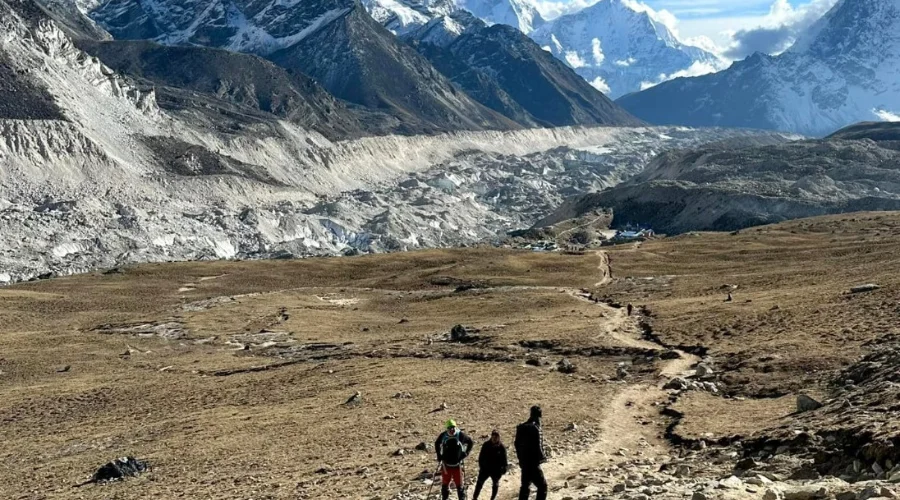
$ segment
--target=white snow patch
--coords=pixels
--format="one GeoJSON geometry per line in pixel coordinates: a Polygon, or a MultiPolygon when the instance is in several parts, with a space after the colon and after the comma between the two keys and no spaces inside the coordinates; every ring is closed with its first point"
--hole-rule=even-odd
{"type": "Polygon", "coordinates": [[[153,245],[159,247],[166,247],[174,245],[176,237],[176,235],[172,234],[167,234],[165,235],[159,236],[153,239],[152,242],[153,245]]]}
{"type": "Polygon", "coordinates": [[[595,65],[599,66],[603,64],[605,58],[599,38],[593,38],[592,43],[592,53],[595,65]]]}
{"type": "Polygon", "coordinates": [[[656,82],[651,82],[645,81],[641,83],[641,90],[645,90],[649,88],[664,82],[678,78],[687,77],[695,77],[717,72],[719,68],[711,63],[699,61],[696,61],[688,68],[669,74],[661,74],[656,82]]]}
{"type": "Polygon", "coordinates": [[[890,122],[900,122],[900,114],[892,112],[887,110],[881,109],[873,109],[872,111],[875,116],[881,121],[890,122]]]}
{"type": "Polygon", "coordinates": [[[577,52],[573,51],[568,51],[565,55],[565,60],[569,66],[575,69],[587,66],[587,63],[581,58],[577,52]]]}
{"type": "Polygon", "coordinates": [[[595,88],[601,92],[605,94],[609,94],[611,90],[608,84],[602,78],[598,76],[589,83],[595,88]]]}
{"type": "Polygon", "coordinates": [[[621,67],[629,67],[635,64],[637,61],[634,57],[629,57],[626,59],[613,61],[615,65],[621,67]]]}

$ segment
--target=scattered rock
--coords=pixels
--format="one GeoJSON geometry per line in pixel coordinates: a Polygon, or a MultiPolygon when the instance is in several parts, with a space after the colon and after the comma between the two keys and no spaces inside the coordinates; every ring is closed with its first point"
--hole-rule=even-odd
{"type": "Polygon", "coordinates": [[[129,477],[136,477],[145,472],[152,469],[147,462],[129,456],[115,459],[98,468],[89,480],[78,486],[94,483],[101,483],[124,480],[129,477]]]}
{"type": "Polygon", "coordinates": [[[677,350],[668,349],[664,351],[659,356],[661,360],[671,360],[680,359],[682,356],[677,350]]]}
{"type": "Polygon", "coordinates": [[[578,428],[577,424],[573,422],[573,423],[568,424],[565,430],[568,432],[574,432],[578,430],[578,428]]]}
{"type": "Polygon", "coordinates": [[[620,363],[617,367],[616,373],[616,377],[618,380],[622,380],[626,379],[629,375],[629,373],[626,368],[625,365],[620,363]]]}
{"type": "Polygon", "coordinates": [[[569,374],[575,373],[577,371],[577,367],[567,359],[564,358],[557,363],[557,369],[560,373],[569,374]]]}
{"type": "Polygon", "coordinates": [[[393,454],[393,456],[398,457],[404,456],[406,454],[406,450],[401,448],[401,449],[396,450],[393,454]]]}
{"type": "Polygon", "coordinates": [[[701,378],[706,377],[713,375],[714,371],[712,369],[709,365],[704,363],[701,363],[696,366],[695,372],[696,376],[701,378]]]}
{"type": "Polygon", "coordinates": [[[703,493],[698,491],[694,491],[691,497],[691,500],[708,500],[708,496],[703,493]]]}
{"type": "Polygon", "coordinates": [[[865,284],[861,285],[855,286],[850,289],[850,294],[864,293],[877,290],[881,288],[878,284],[865,284]]]}
{"type": "Polygon", "coordinates": [[[739,477],[734,476],[730,476],[719,482],[719,487],[723,489],[739,489],[745,486],[743,482],[739,477]]]}
{"type": "Polygon", "coordinates": [[[391,396],[395,399],[412,399],[413,397],[411,393],[409,392],[398,392],[391,396]]]}
{"type": "Polygon", "coordinates": [[[415,449],[419,451],[428,451],[431,449],[431,445],[425,442],[420,442],[420,443],[416,445],[415,449]]]}
{"type": "Polygon", "coordinates": [[[459,324],[457,324],[452,328],[450,333],[450,337],[452,341],[457,342],[463,341],[468,339],[470,335],[467,328],[459,324]]]}
{"type": "Polygon", "coordinates": [[[797,412],[801,413],[811,411],[817,410],[824,405],[811,397],[805,394],[800,394],[797,398],[797,412]]]}
{"type": "Polygon", "coordinates": [[[348,406],[353,405],[359,405],[361,402],[361,392],[357,391],[343,404],[348,406]]]}
{"type": "Polygon", "coordinates": [[[679,377],[675,377],[668,381],[663,387],[663,389],[668,390],[672,390],[683,391],[688,389],[690,385],[685,379],[679,377]]]}
{"type": "Polygon", "coordinates": [[[62,367],[57,369],[56,372],[59,373],[66,373],[70,371],[71,367],[70,365],[66,365],[62,367]]]}
{"type": "Polygon", "coordinates": [[[444,402],[442,402],[440,406],[431,411],[430,413],[436,413],[448,410],[449,406],[444,402]]]}
{"type": "Polygon", "coordinates": [[[763,500],[784,500],[785,497],[783,492],[775,488],[769,488],[764,492],[763,500]]]}
{"type": "Polygon", "coordinates": [[[752,458],[747,457],[741,460],[736,463],[735,468],[736,470],[747,471],[754,469],[758,466],[757,462],[752,458]]]}

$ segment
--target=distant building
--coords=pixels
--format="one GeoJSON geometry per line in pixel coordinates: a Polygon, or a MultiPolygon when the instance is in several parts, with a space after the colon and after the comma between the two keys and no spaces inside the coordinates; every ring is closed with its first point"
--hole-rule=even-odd
{"type": "Polygon", "coordinates": [[[654,236],[654,233],[652,229],[642,229],[637,231],[632,230],[618,231],[612,239],[615,242],[643,241],[654,236]]]}

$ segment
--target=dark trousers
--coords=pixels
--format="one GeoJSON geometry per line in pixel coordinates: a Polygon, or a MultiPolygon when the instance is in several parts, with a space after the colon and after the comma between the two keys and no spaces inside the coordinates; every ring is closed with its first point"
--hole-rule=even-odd
{"type": "Polygon", "coordinates": [[[536,500],[546,500],[548,490],[548,486],[542,470],[539,465],[522,467],[521,474],[521,487],[519,495],[519,500],[528,500],[529,494],[529,489],[531,485],[536,485],[537,491],[536,500]]]}
{"type": "Polygon", "coordinates": [[[492,481],[492,487],[491,500],[495,500],[498,493],[500,481],[502,474],[495,472],[492,473],[485,470],[480,470],[477,480],[474,492],[473,500],[477,500],[484,484],[489,477],[492,481]]]}

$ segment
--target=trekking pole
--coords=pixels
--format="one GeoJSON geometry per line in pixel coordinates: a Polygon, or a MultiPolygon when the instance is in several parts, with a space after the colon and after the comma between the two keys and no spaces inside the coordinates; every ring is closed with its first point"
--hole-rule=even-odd
{"type": "Polygon", "coordinates": [[[439,462],[438,468],[437,468],[432,476],[432,482],[429,488],[428,492],[426,496],[426,500],[430,499],[436,480],[438,474],[441,470],[443,466],[442,462],[439,462]]]}

